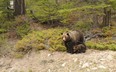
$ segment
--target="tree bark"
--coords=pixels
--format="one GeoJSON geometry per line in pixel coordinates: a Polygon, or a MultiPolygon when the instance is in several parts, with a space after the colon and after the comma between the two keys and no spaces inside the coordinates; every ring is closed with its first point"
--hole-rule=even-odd
{"type": "Polygon", "coordinates": [[[23,15],[26,13],[25,8],[25,0],[14,0],[14,16],[23,15]]]}
{"type": "Polygon", "coordinates": [[[104,8],[104,13],[105,15],[103,17],[103,26],[110,26],[111,14],[111,9],[104,8]]]}
{"type": "Polygon", "coordinates": [[[98,16],[99,15],[95,14],[93,16],[93,24],[94,22],[93,26],[94,28],[98,27],[99,23],[98,20],[98,16]]]}

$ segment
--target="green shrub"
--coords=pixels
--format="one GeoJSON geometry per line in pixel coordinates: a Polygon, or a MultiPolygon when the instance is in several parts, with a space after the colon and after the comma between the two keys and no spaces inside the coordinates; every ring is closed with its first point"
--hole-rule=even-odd
{"type": "Polygon", "coordinates": [[[62,42],[61,33],[68,30],[69,29],[54,28],[56,29],[51,29],[39,31],[34,31],[31,33],[30,33],[27,35],[21,40],[17,42],[15,46],[16,48],[16,50],[21,51],[25,51],[29,49],[30,48],[36,50],[46,49],[52,51],[65,51],[66,50],[65,47],[62,42]]]}
{"type": "Polygon", "coordinates": [[[8,32],[12,32],[12,31],[16,32],[16,34],[17,36],[22,38],[23,36],[27,35],[28,32],[29,34],[30,29],[30,25],[26,17],[27,16],[19,16],[17,17],[13,20],[2,22],[2,24],[0,24],[0,33],[8,32]]]}
{"type": "Polygon", "coordinates": [[[59,18],[58,12],[56,11],[58,11],[58,7],[55,1],[53,0],[32,0],[34,1],[28,0],[27,3],[28,8],[27,9],[27,14],[30,16],[39,20],[39,22],[43,23],[44,22],[51,23],[55,20],[58,20],[59,18]],[[30,13],[30,10],[34,12],[32,13],[30,13]]]}
{"type": "Polygon", "coordinates": [[[101,41],[98,41],[97,43],[93,41],[90,41],[86,42],[87,47],[89,48],[101,50],[111,50],[116,51],[116,42],[112,40],[107,40],[109,41],[106,40],[105,42],[101,41]]]}
{"type": "Polygon", "coordinates": [[[4,32],[5,32],[11,29],[12,27],[13,29],[14,22],[10,21],[6,21],[1,24],[0,25],[1,31],[4,32]]]}
{"type": "Polygon", "coordinates": [[[85,21],[78,21],[75,25],[75,27],[81,30],[83,29],[84,30],[89,30],[90,29],[92,25],[91,22],[87,21],[83,22],[85,21]]]}
{"type": "Polygon", "coordinates": [[[23,37],[23,36],[27,35],[28,32],[29,34],[30,28],[29,24],[23,24],[21,25],[16,28],[16,32],[19,37],[23,37]]]}
{"type": "Polygon", "coordinates": [[[0,56],[2,56],[8,54],[10,52],[11,48],[9,48],[7,42],[7,38],[5,34],[0,34],[0,56]]]}
{"type": "Polygon", "coordinates": [[[87,42],[86,43],[87,47],[91,48],[95,48],[96,47],[94,43],[94,42],[89,41],[87,42]]]}
{"type": "Polygon", "coordinates": [[[106,45],[107,49],[108,47],[110,51],[111,50],[116,51],[116,44],[109,44],[111,45],[106,45]]]}
{"type": "Polygon", "coordinates": [[[6,42],[6,38],[4,34],[0,34],[0,46],[6,42]]]}
{"type": "Polygon", "coordinates": [[[0,29],[0,33],[5,33],[7,31],[4,29],[0,29]]]}
{"type": "Polygon", "coordinates": [[[105,36],[111,37],[112,36],[116,33],[116,28],[114,27],[103,27],[102,30],[105,36]]]}
{"type": "Polygon", "coordinates": [[[12,28],[14,28],[14,29],[16,32],[17,36],[22,38],[23,37],[29,33],[30,29],[30,25],[28,20],[26,16],[23,15],[15,17],[15,19],[14,24],[12,28]]]}

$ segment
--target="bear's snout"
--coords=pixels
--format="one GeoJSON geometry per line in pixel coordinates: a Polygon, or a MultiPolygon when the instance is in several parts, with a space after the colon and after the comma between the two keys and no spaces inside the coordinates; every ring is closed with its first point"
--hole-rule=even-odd
{"type": "Polygon", "coordinates": [[[63,41],[66,41],[66,39],[67,38],[63,37],[63,41]]]}

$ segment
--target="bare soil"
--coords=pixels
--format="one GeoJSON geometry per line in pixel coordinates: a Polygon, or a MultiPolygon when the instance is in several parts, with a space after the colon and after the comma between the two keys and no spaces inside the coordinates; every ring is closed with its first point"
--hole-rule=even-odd
{"type": "Polygon", "coordinates": [[[71,54],[64,52],[51,52],[46,50],[42,50],[38,52],[36,52],[32,51],[32,52],[27,54],[22,58],[19,59],[7,57],[5,56],[6,57],[1,57],[0,60],[0,72],[116,72],[116,52],[114,51],[101,51],[88,49],[86,53],[75,54],[71,54]]]}

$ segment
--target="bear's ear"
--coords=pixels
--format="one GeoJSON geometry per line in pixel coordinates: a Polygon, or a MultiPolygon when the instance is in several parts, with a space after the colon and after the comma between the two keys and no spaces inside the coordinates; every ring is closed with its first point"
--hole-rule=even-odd
{"type": "Polygon", "coordinates": [[[69,33],[66,34],[69,36],[69,33]]]}

